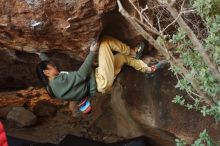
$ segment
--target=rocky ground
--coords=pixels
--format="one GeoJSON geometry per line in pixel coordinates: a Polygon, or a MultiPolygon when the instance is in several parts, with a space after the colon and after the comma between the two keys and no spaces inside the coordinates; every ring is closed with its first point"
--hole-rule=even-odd
{"type": "MultiPolygon", "coordinates": [[[[176,80],[168,68],[156,73],[155,76],[147,77],[130,68],[124,68],[114,85],[110,93],[103,95],[98,94],[92,101],[93,107],[93,112],[88,116],[80,116],[77,118],[73,118],[65,102],[52,99],[48,96],[37,78],[35,71],[36,64],[40,61],[37,55],[33,55],[33,50],[45,51],[52,61],[53,61],[63,70],[68,71],[77,69],[82,63],[86,56],[91,43],[98,34],[113,36],[133,47],[143,39],[127,22],[120,14],[117,9],[116,0],[40,0],[0,0],[0,92],[0,116],[6,126],[6,130],[9,135],[34,141],[58,143],[66,134],[72,134],[100,141],[111,142],[135,137],[143,135],[158,143],[159,146],[171,146],[176,144],[174,140],[176,137],[184,139],[190,144],[198,137],[199,133],[206,128],[215,141],[219,142],[220,137],[219,133],[220,125],[215,123],[214,119],[210,117],[205,118],[198,112],[184,108],[171,102],[173,98],[177,94],[185,94],[175,88],[176,80]]],[[[156,50],[145,41],[146,47],[144,53],[144,61],[147,63],[153,63],[161,57],[156,50]]],[[[137,12],[129,6],[126,0],[122,0],[123,6],[128,10],[131,15],[138,16],[137,12]]],[[[149,6],[151,1],[141,0],[140,4],[144,5],[149,2],[149,6]]],[[[154,21],[153,13],[149,21],[154,21]]]]}
{"type": "Polygon", "coordinates": [[[177,137],[185,139],[189,144],[193,141],[205,127],[217,142],[219,138],[218,132],[219,124],[216,124],[213,118],[205,118],[201,116],[201,114],[195,111],[189,111],[185,108],[171,102],[172,98],[177,94],[183,94],[174,88],[169,87],[168,85],[174,85],[175,81],[172,79],[172,75],[166,70],[158,72],[151,77],[145,77],[141,74],[129,68],[125,68],[115,83],[110,93],[104,95],[98,94],[92,101],[93,110],[91,114],[86,116],[79,115],[79,117],[75,118],[71,116],[71,112],[68,107],[67,103],[59,100],[51,99],[47,94],[44,89],[31,87],[24,90],[5,92],[1,92],[1,102],[0,115],[6,125],[6,130],[9,135],[34,141],[57,143],[67,134],[71,134],[109,143],[139,136],[146,136],[155,142],[159,145],[168,146],[175,145],[174,139],[177,137]],[[23,107],[36,116],[34,116],[23,110],[14,109],[15,106],[23,107]],[[22,115],[22,121],[19,117],[19,114],[22,115]],[[35,119],[37,116],[37,122],[35,119]]]}
{"type": "Polygon", "coordinates": [[[46,93],[44,89],[39,89],[29,88],[29,89],[11,92],[1,92],[0,117],[4,122],[6,126],[6,130],[9,135],[12,136],[33,141],[40,142],[58,143],[68,134],[72,134],[78,136],[87,138],[98,141],[107,142],[113,142],[118,141],[123,139],[122,137],[118,136],[112,131],[107,132],[102,130],[100,126],[96,123],[100,117],[103,109],[101,109],[102,105],[104,101],[107,97],[102,97],[98,96],[94,99],[92,104],[99,106],[94,108],[92,114],[88,115],[80,115],[77,117],[73,117],[71,111],[68,107],[68,103],[62,101],[51,99],[46,93]]]}

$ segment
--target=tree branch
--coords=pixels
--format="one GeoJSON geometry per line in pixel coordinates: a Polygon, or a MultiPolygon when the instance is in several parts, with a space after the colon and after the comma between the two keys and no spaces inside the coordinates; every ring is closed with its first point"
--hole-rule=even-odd
{"type": "Polygon", "coordinates": [[[158,44],[158,42],[147,32],[137,23],[137,18],[130,16],[128,12],[124,9],[120,1],[121,0],[117,0],[118,5],[119,9],[119,11],[125,18],[135,29],[138,32],[156,49],[164,56],[166,57],[166,59],[170,61],[170,63],[180,68],[181,73],[182,73],[187,80],[188,81],[190,82],[193,88],[205,102],[209,105],[213,105],[214,103],[213,101],[205,97],[207,96],[199,89],[198,83],[194,80],[192,76],[189,76],[187,69],[180,63],[176,61],[176,59],[167,51],[166,47],[164,47],[158,44]]]}
{"type": "Polygon", "coordinates": [[[142,17],[149,26],[150,26],[149,29],[152,29],[153,32],[158,32],[156,28],[154,27],[153,26],[149,21],[148,19],[144,17],[144,14],[143,16],[141,11],[139,11],[139,10],[135,5],[132,1],[131,3],[131,0],[129,0],[129,1],[134,8],[138,13],[140,16],[141,19],[142,17]]]}
{"type": "Polygon", "coordinates": [[[217,68],[217,64],[216,66],[211,60],[205,49],[202,44],[198,39],[192,30],[186,23],[182,18],[181,16],[178,18],[178,14],[179,15],[176,9],[169,5],[168,5],[166,9],[169,11],[173,18],[176,18],[174,19],[179,18],[177,20],[176,20],[180,27],[185,30],[189,38],[192,42],[194,46],[194,49],[198,51],[201,56],[208,67],[210,71],[213,75],[218,81],[220,84],[220,73],[217,68]]]}
{"type": "MultiPolygon", "coordinates": [[[[181,7],[180,11],[178,15],[173,22],[166,26],[167,27],[163,29],[162,32],[162,33],[171,26],[176,23],[176,22],[182,14],[183,13],[183,9],[185,2],[185,0],[184,0],[181,6],[181,7]]],[[[173,4],[170,4],[171,7],[173,4]]]]}
{"type": "Polygon", "coordinates": [[[168,53],[167,50],[160,46],[152,36],[148,33],[137,23],[135,18],[129,15],[128,13],[123,7],[120,1],[121,0],[117,0],[118,5],[119,9],[119,12],[126,18],[124,19],[128,19],[126,20],[130,22],[130,23],[136,30],[138,32],[147,40],[148,40],[148,42],[164,56],[165,56],[167,60],[168,59],[170,58],[168,53]]]}
{"type": "Polygon", "coordinates": [[[135,17],[133,17],[135,20],[137,22],[142,26],[148,31],[152,33],[158,35],[156,36],[161,36],[161,34],[159,32],[155,31],[148,26],[146,25],[138,19],[135,17]]]}
{"type": "Polygon", "coordinates": [[[183,65],[182,63],[176,61],[176,60],[172,55],[171,57],[171,61],[170,63],[175,66],[179,68],[181,73],[182,73],[187,81],[190,82],[194,90],[199,94],[200,94],[200,97],[209,105],[214,105],[214,101],[213,101],[208,98],[205,98],[208,96],[204,94],[203,91],[200,90],[197,82],[196,81],[192,76],[190,76],[187,70],[183,65]]]}

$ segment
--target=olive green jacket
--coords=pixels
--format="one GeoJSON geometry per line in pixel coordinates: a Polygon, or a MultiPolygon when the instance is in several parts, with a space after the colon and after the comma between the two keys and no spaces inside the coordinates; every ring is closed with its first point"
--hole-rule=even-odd
{"type": "MultiPolygon", "coordinates": [[[[49,81],[49,84],[56,98],[66,100],[80,101],[87,96],[94,96],[94,95],[96,91],[96,84],[94,74],[92,69],[92,65],[95,54],[95,52],[90,51],[90,52],[87,56],[84,62],[78,70],[74,71],[61,71],[53,80],[49,81]]],[[[49,60],[49,59],[45,53],[40,53],[40,56],[39,56],[42,61],[49,60]]]]}

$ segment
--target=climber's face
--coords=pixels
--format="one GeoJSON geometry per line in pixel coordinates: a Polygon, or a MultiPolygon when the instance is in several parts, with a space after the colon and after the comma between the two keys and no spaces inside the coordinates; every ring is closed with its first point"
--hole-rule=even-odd
{"type": "Polygon", "coordinates": [[[49,64],[48,63],[47,67],[48,68],[43,71],[46,76],[50,79],[58,75],[59,73],[59,71],[55,65],[49,64]]]}

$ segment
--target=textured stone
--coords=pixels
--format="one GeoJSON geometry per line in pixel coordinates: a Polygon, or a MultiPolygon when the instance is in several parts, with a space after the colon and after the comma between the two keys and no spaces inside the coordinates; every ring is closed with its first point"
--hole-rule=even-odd
{"type": "MultiPolygon", "coordinates": [[[[17,0],[0,0],[0,67],[0,89],[17,88],[24,88],[30,86],[38,86],[39,82],[35,74],[35,66],[39,61],[38,56],[26,52],[33,52],[34,49],[47,51],[50,58],[61,67],[61,70],[76,70],[82,62],[86,55],[90,44],[99,33],[108,34],[116,37],[134,47],[141,38],[119,13],[116,7],[116,0],[17,0]]],[[[176,81],[169,71],[165,70],[157,74],[151,78],[145,78],[142,74],[130,69],[126,69],[121,74],[112,91],[111,98],[103,99],[103,94],[100,99],[94,98],[93,101],[98,100],[94,105],[95,109],[90,116],[94,118],[89,126],[81,128],[82,133],[87,135],[87,128],[93,126],[93,123],[101,128],[106,133],[112,133],[123,137],[128,138],[144,135],[153,139],[163,146],[168,146],[175,145],[174,139],[177,137],[186,139],[188,143],[192,142],[205,127],[216,141],[220,140],[219,133],[220,126],[210,117],[206,118],[202,117],[200,113],[192,110],[189,111],[185,108],[171,102],[174,95],[183,93],[174,88],[176,81]],[[100,102],[101,99],[106,101],[100,102]]],[[[50,105],[46,106],[38,103],[39,99],[46,99],[50,102],[49,96],[45,93],[39,96],[31,91],[26,89],[23,93],[18,93],[22,98],[13,97],[7,98],[0,98],[1,106],[8,104],[23,106],[24,102],[27,107],[32,107],[31,110],[35,109],[39,115],[45,114],[47,110],[49,114],[55,111],[50,105]],[[30,99],[27,103],[25,99],[30,99]]],[[[16,118],[17,123],[20,127],[34,124],[36,118],[22,107],[22,111],[14,109],[7,115],[12,119],[16,118]],[[26,114],[28,121],[21,121],[26,118],[20,118],[26,114]],[[9,116],[11,114],[15,114],[15,117],[9,116]],[[33,118],[33,122],[28,118],[33,118]]],[[[137,15],[129,6],[125,6],[132,15],[137,15]]],[[[153,56],[154,51],[147,47],[146,52],[153,56]]],[[[107,141],[112,142],[115,138],[104,136],[107,141]]],[[[61,125],[65,125],[66,119],[59,118],[61,125]]],[[[65,128],[64,134],[70,127],[61,128],[55,124],[55,127],[59,127],[58,131],[65,128]]],[[[145,5],[147,1],[141,0],[145,5]]],[[[74,127],[79,127],[80,122],[74,127]]],[[[3,111],[3,115],[9,111],[3,111]]],[[[47,136],[53,135],[49,133],[47,136]]]]}
{"type": "Polygon", "coordinates": [[[37,117],[31,112],[27,110],[23,107],[15,107],[8,113],[7,118],[7,120],[9,123],[18,127],[26,127],[35,125],[37,122],[37,117]]]}
{"type": "Polygon", "coordinates": [[[0,41],[1,45],[7,48],[24,51],[31,52],[33,48],[40,50],[65,50],[79,58],[81,57],[85,57],[85,53],[91,42],[102,30],[103,24],[102,20],[103,14],[108,12],[115,8],[116,4],[116,0],[108,0],[104,1],[98,0],[46,0],[14,0],[10,1],[0,0],[0,6],[2,7],[2,11],[0,13],[0,25],[1,29],[0,34],[0,41]]]}
{"type": "Polygon", "coordinates": [[[13,107],[11,106],[6,106],[8,107],[4,107],[0,108],[0,118],[4,118],[5,119],[6,118],[8,113],[10,112],[13,107]]]}
{"type": "Polygon", "coordinates": [[[103,136],[103,140],[106,144],[107,143],[117,142],[118,141],[118,137],[116,136],[105,136],[104,138],[103,136]]]}
{"type": "Polygon", "coordinates": [[[56,106],[48,101],[44,100],[40,100],[42,101],[37,102],[35,106],[34,107],[33,111],[37,116],[42,117],[50,117],[55,115],[57,110],[56,106]]]}
{"type": "Polygon", "coordinates": [[[160,145],[165,145],[169,146],[171,145],[175,145],[174,139],[177,137],[183,139],[185,139],[187,143],[191,143],[198,138],[200,132],[206,129],[214,140],[219,144],[218,141],[220,138],[219,134],[217,134],[220,128],[220,124],[216,123],[213,117],[203,117],[202,114],[194,110],[190,110],[180,105],[171,102],[175,95],[181,95],[186,96],[182,92],[175,88],[176,80],[175,76],[171,75],[173,74],[166,69],[165,69],[156,73],[153,77],[149,78],[144,77],[144,75],[132,69],[125,69],[120,75],[118,79],[118,83],[114,86],[112,93],[111,105],[113,110],[113,118],[116,123],[118,131],[117,133],[119,136],[132,137],[139,136],[139,134],[144,135],[151,138],[156,140],[160,145]],[[131,130],[132,127],[135,130],[131,130]]]}

